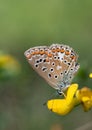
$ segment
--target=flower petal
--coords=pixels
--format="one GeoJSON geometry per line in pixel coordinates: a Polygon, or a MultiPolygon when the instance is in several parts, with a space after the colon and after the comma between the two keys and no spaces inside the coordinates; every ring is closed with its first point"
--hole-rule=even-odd
{"type": "Polygon", "coordinates": [[[77,101],[75,97],[74,99],[74,94],[75,94],[78,88],[78,84],[73,84],[71,85],[70,85],[67,91],[67,94],[65,98],[63,99],[56,99],[48,100],[47,105],[48,109],[51,110],[51,111],[61,115],[65,115],[69,113],[78,102],[79,104],[78,99],[77,101]]]}

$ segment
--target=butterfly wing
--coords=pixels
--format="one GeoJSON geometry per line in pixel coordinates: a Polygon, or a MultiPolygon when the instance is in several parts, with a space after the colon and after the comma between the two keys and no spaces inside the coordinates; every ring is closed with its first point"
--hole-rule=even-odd
{"type": "Polygon", "coordinates": [[[73,50],[73,49],[68,46],[59,44],[52,44],[50,47],[46,46],[39,46],[28,49],[24,54],[26,57],[29,63],[37,73],[47,81],[49,85],[50,85],[54,88],[59,90],[60,89],[62,88],[60,87],[66,87],[66,85],[70,84],[71,80],[72,79],[74,75],[77,71],[78,70],[76,66],[78,56],[77,55],[73,50]]]}
{"type": "Polygon", "coordinates": [[[56,70],[56,66],[58,63],[56,59],[54,58],[56,58],[55,53],[53,56],[51,50],[51,48],[50,50],[48,46],[37,46],[39,47],[34,47],[27,50],[24,54],[26,57],[29,63],[36,72],[48,82],[48,84],[52,86],[53,88],[58,89],[57,82],[54,78],[54,74],[58,75],[58,72],[54,70],[56,70]]]}
{"type": "Polygon", "coordinates": [[[78,58],[78,56],[74,50],[70,47],[66,45],[55,44],[50,46],[52,47],[50,48],[57,48],[57,51],[55,55],[57,56],[58,60],[58,62],[57,62],[55,71],[57,71],[58,68],[58,73],[57,86],[59,87],[57,87],[59,91],[60,93],[60,91],[64,91],[70,84],[72,80],[77,72],[80,66],[79,65],[77,62],[78,58]]]}

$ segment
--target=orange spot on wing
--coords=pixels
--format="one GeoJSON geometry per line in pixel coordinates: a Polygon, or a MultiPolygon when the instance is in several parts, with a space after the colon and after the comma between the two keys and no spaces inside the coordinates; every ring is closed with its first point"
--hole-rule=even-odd
{"type": "Polygon", "coordinates": [[[63,53],[66,51],[63,49],[61,49],[60,52],[63,53]]]}
{"type": "Polygon", "coordinates": [[[76,57],[75,56],[71,56],[71,59],[75,59],[76,57]]]}
{"type": "Polygon", "coordinates": [[[48,53],[48,57],[52,57],[53,56],[52,53],[48,53]]]}
{"type": "Polygon", "coordinates": [[[43,55],[44,54],[44,50],[40,50],[40,54],[43,55]]]}
{"type": "Polygon", "coordinates": [[[58,48],[55,50],[58,52],[60,52],[60,49],[58,48]]]}
{"type": "Polygon", "coordinates": [[[54,53],[57,51],[53,48],[52,51],[54,53]]]}
{"type": "Polygon", "coordinates": [[[69,51],[65,51],[65,54],[68,55],[71,53],[69,51]]]}

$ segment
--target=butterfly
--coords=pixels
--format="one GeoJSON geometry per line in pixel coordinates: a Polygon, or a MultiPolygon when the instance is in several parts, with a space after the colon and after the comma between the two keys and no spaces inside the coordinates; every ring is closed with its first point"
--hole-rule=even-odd
{"type": "Polygon", "coordinates": [[[57,90],[59,94],[63,93],[71,83],[71,82],[74,77],[80,66],[77,62],[78,58],[78,56],[76,52],[72,48],[67,45],[61,44],[53,44],[49,46],[38,46],[30,48],[31,49],[26,50],[24,54],[27,59],[29,63],[32,67],[39,75],[45,79],[50,86],[57,90]]]}

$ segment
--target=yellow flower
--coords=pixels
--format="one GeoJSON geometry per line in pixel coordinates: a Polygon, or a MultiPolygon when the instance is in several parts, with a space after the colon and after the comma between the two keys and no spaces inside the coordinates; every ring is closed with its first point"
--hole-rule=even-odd
{"type": "Polygon", "coordinates": [[[92,73],[91,74],[90,72],[89,77],[92,78],[92,73]]]}
{"type": "Polygon", "coordinates": [[[74,106],[80,103],[77,99],[77,98],[74,97],[75,94],[78,88],[78,84],[73,84],[71,85],[70,85],[67,91],[66,97],[63,99],[53,99],[48,101],[47,104],[48,109],[51,110],[51,111],[61,115],[65,115],[69,113],[73,108],[74,106]]]}
{"type": "Polygon", "coordinates": [[[87,111],[92,108],[92,90],[91,89],[87,87],[83,87],[82,89],[78,90],[77,89],[76,96],[76,97],[81,103],[83,105],[84,111],[87,111]]]}
{"type": "Polygon", "coordinates": [[[72,86],[71,84],[67,90],[66,97],[65,97],[62,99],[56,99],[48,100],[47,105],[48,109],[55,113],[62,115],[66,115],[67,114],[77,105],[82,105],[84,109],[84,111],[87,111],[92,108],[92,90],[90,88],[86,87],[84,87],[80,89],[78,89],[78,84],[72,84],[72,86]]]}
{"type": "Polygon", "coordinates": [[[11,78],[14,76],[15,76],[20,73],[21,66],[20,65],[16,58],[8,54],[2,53],[0,53],[0,80],[11,78]]]}

